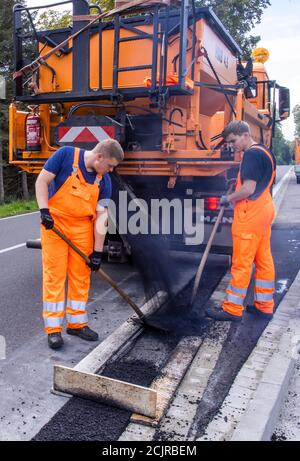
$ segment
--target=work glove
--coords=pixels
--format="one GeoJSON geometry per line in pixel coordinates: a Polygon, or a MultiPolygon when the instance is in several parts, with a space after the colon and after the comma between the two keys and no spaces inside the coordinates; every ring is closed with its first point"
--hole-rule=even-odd
{"type": "Polygon", "coordinates": [[[42,208],[41,210],[40,208],[41,220],[41,224],[48,230],[52,229],[54,225],[54,221],[52,217],[48,208],[42,208]]]}
{"type": "Polygon", "coordinates": [[[89,266],[92,271],[98,271],[100,268],[102,261],[102,252],[97,251],[93,251],[89,257],[90,261],[90,262],[89,266]]]}
{"type": "Polygon", "coordinates": [[[224,196],[221,196],[220,200],[219,204],[220,202],[220,206],[228,207],[230,204],[230,203],[227,196],[226,195],[222,195],[224,196]]]}

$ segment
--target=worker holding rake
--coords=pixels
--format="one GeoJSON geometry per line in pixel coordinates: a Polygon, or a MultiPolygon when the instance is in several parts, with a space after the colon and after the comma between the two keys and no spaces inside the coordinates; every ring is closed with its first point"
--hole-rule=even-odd
{"type": "Polygon", "coordinates": [[[36,196],[41,215],[41,231],[43,274],[43,316],[49,347],[53,349],[62,348],[63,342],[61,331],[65,312],[67,320],[67,333],[89,341],[98,341],[98,334],[89,328],[86,307],[90,283],[90,272],[100,270],[105,235],[107,230],[108,202],[111,196],[111,181],[108,174],[124,159],[123,149],[117,141],[112,139],[105,139],[97,144],[92,151],[67,146],[61,148],[52,155],[39,175],[36,184],[36,196]],[[76,245],[84,254],[89,255],[89,268],[86,263],[70,246],[51,230],[54,225],[76,245]],[[65,302],[65,286],[66,278],[68,278],[67,302],[65,302]]]}

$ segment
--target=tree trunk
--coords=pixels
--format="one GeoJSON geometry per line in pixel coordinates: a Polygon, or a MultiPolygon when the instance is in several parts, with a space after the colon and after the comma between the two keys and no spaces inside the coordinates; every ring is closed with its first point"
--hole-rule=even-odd
{"type": "Polygon", "coordinates": [[[22,184],[22,189],[23,199],[25,200],[29,200],[28,184],[27,181],[27,173],[24,171],[21,172],[22,184]]]}
{"type": "Polygon", "coordinates": [[[5,196],[4,195],[4,187],[3,170],[3,158],[2,145],[3,147],[2,141],[2,137],[0,132],[0,204],[3,204],[5,196]]]}

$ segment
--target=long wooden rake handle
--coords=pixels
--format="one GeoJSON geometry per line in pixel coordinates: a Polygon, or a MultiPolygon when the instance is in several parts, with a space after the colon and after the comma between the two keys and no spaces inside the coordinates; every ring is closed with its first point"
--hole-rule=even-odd
{"type": "MultiPolygon", "coordinates": [[[[194,303],[197,293],[202,275],[212,244],[216,233],[225,211],[225,206],[221,206],[219,212],[217,219],[213,227],[210,237],[208,241],[204,252],[201,259],[196,275],[192,292],[192,295],[190,301],[190,307],[194,303]]],[[[234,188],[234,184],[232,182],[227,193],[228,194],[232,193],[234,188]]]]}
{"type": "Polygon", "coordinates": [[[191,305],[193,304],[196,297],[203,271],[210,251],[213,241],[219,225],[222,219],[224,214],[225,208],[223,205],[220,209],[217,219],[214,225],[209,239],[199,265],[196,275],[193,288],[190,304],[191,305]]]}
{"type": "MultiPolygon", "coordinates": [[[[97,272],[98,276],[112,286],[119,294],[133,309],[141,320],[144,320],[144,314],[140,309],[133,301],[109,275],[100,268],[97,272]]],[[[77,254],[81,256],[88,265],[90,264],[90,259],[72,242],[55,226],[51,230],[56,234],[70,246],[77,254]]]]}

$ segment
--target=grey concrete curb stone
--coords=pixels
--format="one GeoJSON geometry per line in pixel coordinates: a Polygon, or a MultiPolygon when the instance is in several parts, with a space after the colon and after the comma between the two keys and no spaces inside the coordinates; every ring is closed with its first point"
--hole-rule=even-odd
{"type": "Polygon", "coordinates": [[[279,210],[284,197],[288,187],[290,180],[292,176],[293,172],[292,168],[290,168],[279,183],[274,186],[273,191],[273,200],[274,200],[277,212],[277,214],[279,210]]]}
{"type": "Polygon", "coordinates": [[[237,376],[228,395],[224,401],[219,413],[209,424],[204,435],[199,440],[261,441],[270,439],[276,425],[283,400],[285,398],[289,382],[295,363],[299,356],[300,326],[300,299],[299,295],[300,283],[300,270],[288,292],[278,307],[273,319],[269,323],[254,349],[237,376]],[[223,421],[226,416],[226,423],[223,421]]]}
{"type": "MultiPolygon", "coordinates": [[[[295,359],[291,353],[291,347],[293,332],[291,322],[285,333],[284,332],[279,344],[278,351],[274,353],[262,376],[262,378],[252,398],[242,419],[235,430],[231,439],[233,441],[239,441],[243,440],[254,441],[263,441],[270,440],[278,418],[283,399],[285,398],[288,385],[295,363],[295,359]]],[[[297,330],[300,331],[300,321],[298,320],[298,325],[297,330]]]]}

